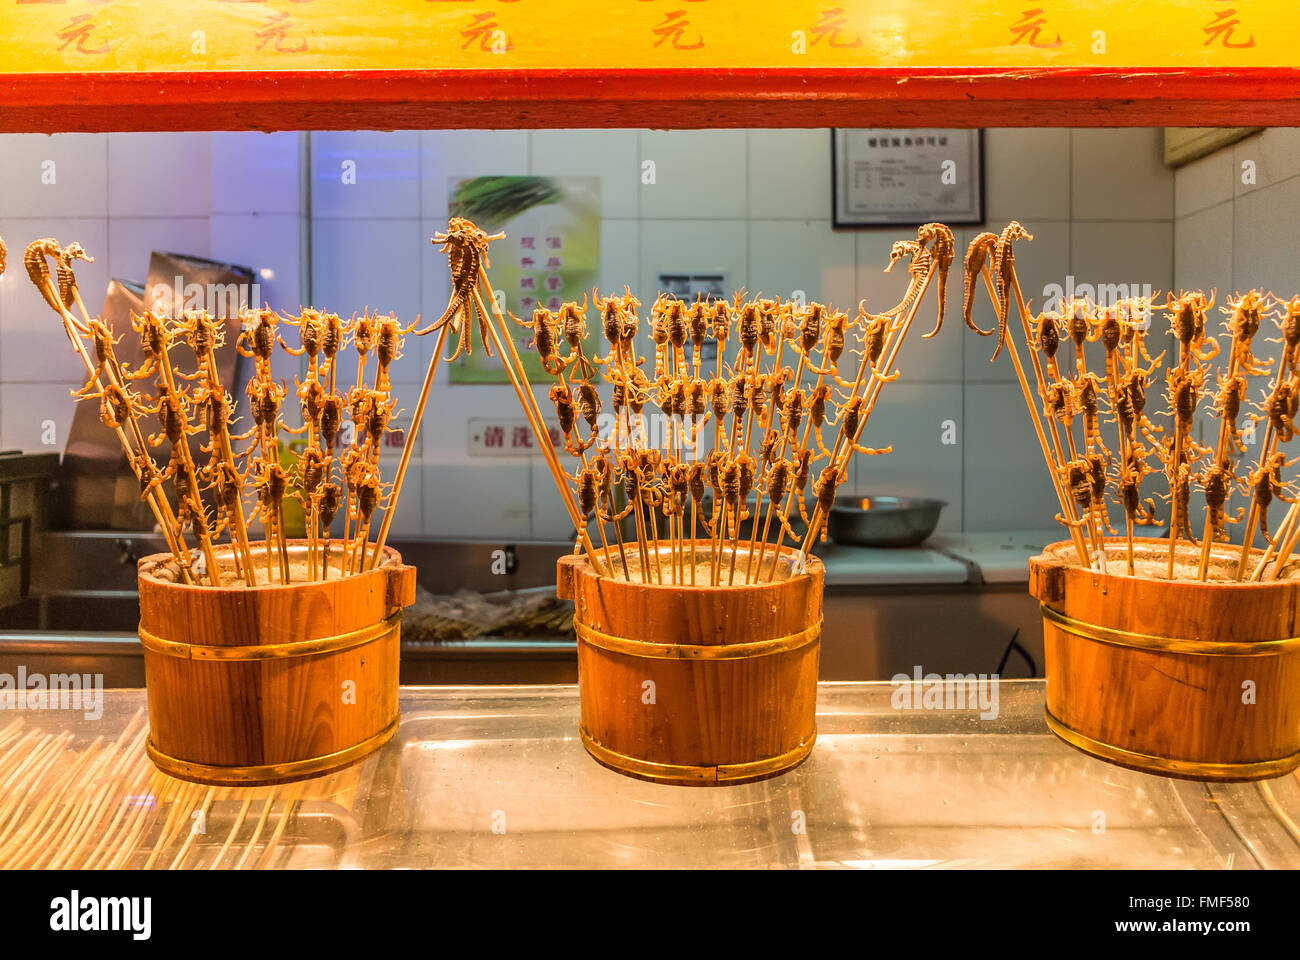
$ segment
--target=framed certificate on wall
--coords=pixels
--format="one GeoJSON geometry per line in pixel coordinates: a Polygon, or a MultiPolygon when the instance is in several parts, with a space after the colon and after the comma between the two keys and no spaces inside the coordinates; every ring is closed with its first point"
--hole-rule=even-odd
{"type": "Polygon", "coordinates": [[[836,228],[860,228],[889,225],[917,225],[936,220],[950,225],[983,223],[983,131],[974,129],[857,129],[837,128],[832,130],[832,202],[833,224],[836,228]]]}

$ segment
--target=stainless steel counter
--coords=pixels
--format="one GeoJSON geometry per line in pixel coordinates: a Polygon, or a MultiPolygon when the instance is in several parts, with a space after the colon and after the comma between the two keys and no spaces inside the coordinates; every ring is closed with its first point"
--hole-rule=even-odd
{"type": "MultiPolygon", "coordinates": [[[[887,684],[823,684],[819,691],[818,744],[808,762],[780,779],[723,788],[667,787],[629,779],[600,767],[585,754],[577,737],[578,695],[574,686],[403,688],[401,729],[387,748],[353,768],[304,784],[241,790],[187,785],[155,773],[143,760],[139,735],[117,742],[146,703],[143,690],[107,691],[103,718],[94,722],[68,713],[24,712],[19,730],[72,733],[72,743],[51,748],[55,759],[18,803],[19,818],[53,798],[44,822],[69,814],[39,848],[0,844],[0,866],[117,862],[128,867],[657,867],[1182,867],[1219,868],[1300,867],[1300,780],[1294,775],[1261,784],[1210,785],[1162,779],[1104,764],[1075,751],[1052,736],[1042,720],[1043,686],[1039,681],[1000,681],[996,717],[982,720],[977,709],[899,711],[890,701],[899,689],[887,684]],[[79,758],[116,743],[122,754],[103,768],[128,771],[70,790],[79,758]]],[[[0,739],[0,754],[12,749],[12,733],[0,739]]],[[[0,711],[1,732],[15,717],[0,711]]]]}

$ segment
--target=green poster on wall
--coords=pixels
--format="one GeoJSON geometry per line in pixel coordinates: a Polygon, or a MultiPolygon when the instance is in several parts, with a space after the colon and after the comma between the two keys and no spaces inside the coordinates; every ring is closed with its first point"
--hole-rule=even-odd
{"type": "MultiPolygon", "coordinates": [[[[600,178],[592,177],[485,176],[452,179],[449,194],[449,216],[468,218],[490,234],[503,230],[507,236],[491,244],[489,273],[499,304],[521,320],[530,320],[537,305],[556,311],[565,300],[581,303],[597,283],[600,261],[600,178]]],[[[462,357],[450,366],[451,383],[506,383],[509,379],[499,360],[476,348],[472,356],[462,357]]],[[[509,322],[528,375],[534,383],[550,382],[533,348],[532,330],[509,322]]],[[[585,349],[591,356],[599,346],[599,325],[594,310],[590,311],[585,349]]]]}

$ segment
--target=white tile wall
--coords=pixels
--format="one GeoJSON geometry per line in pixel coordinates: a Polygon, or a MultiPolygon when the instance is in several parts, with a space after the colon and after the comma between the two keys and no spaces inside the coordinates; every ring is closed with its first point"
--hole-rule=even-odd
{"type": "Polygon", "coordinates": [[[0,383],[0,450],[22,450],[30,452],[63,452],[75,410],[75,403],[69,392],[82,386],[82,381],[76,382],[0,383]]]}
{"type": "Polygon", "coordinates": [[[1236,176],[1232,149],[1221,149],[1177,169],[1175,177],[1175,216],[1180,219],[1196,212],[1233,199],[1236,176]]]}
{"type": "Polygon", "coordinates": [[[312,218],[355,218],[371,220],[382,218],[413,218],[418,216],[421,197],[420,133],[412,131],[386,132],[315,132],[311,136],[312,218]]]}
{"type": "Polygon", "coordinates": [[[823,129],[807,130],[748,130],[748,192],[749,216],[758,219],[803,219],[828,221],[831,217],[830,133],[823,129]]]}
{"type": "Polygon", "coordinates": [[[1076,129],[1071,131],[1071,215],[1074,220],[1172,219],[1174,205],[1174,173],[1163,163],[1163,131],[1157,128],[1131,128],[1127,129],[1076,129]]]}
{"type": "Polygon", "coordinates": [[[1238,197],[1279,183],[1300,174],[1300,131],[1295,128],[1270,128],[1238,142],[1232,146],[1234,195],[1238,197]],[[1255,163],[1255,183],[1243,183],[1244,163],[1249,160],[1255,163]]]}
{"type": "Polygon", "coordinates": [[[963,526],[965,531],[988,531],[1018,529],[1047,529],[1055,526],[1054,517],[1059,510],[1049,473],[1036,440],[1019,386],[1015,384],[967,383],[964,388],[966,429],[963,438],[966,451],[963,478],[963,526]]]}
{"type": "Polygon", "coordinates": [[[108,214],[107,196],[108,142],[105,137],[88,134],[22,134],[5,136],[0,169],[3,175],[3,187],[0,191],[0,218],[102,217],[108,214]]]}
{"type": "Polygon", "coordinates": [[[211,217],[206,215],[182,218],[115,216],[108,220],[108,267],[113,277],[142,281],[146,280],[152,251],[158,251],[206,257],[211,257],[211,217]]]}
{"type": "Polygon", "coordinates": [[[654,182],[645,183],[638,179],[641,200],[640,215],[644,218],[691,218],[742,219],[747,216],[747,140],[745,130],[690,130],[686,131],[642,131],[639,135],[640,163],[654,163],[654,182]]]}
{"type": "Polygon", "coordinates": [[[205,133],[107,134],[108,212],[111,217],[162,217],[174,219],[189,217],[206,217],[212,212],[210,135],[205,133]]]}
{"type": "Polygon", "coordinates": [[[854,315],[856,311],[856,265],[854,236],[850,233],[831,231],[829,221],[793,220],[751,220],[748,224],[749,261],[748,272],[763,295],[788,299],[800,292],[805,301],[819,301],[854,315]]]}
{"type": "MultiPolygon", "coordinates": [[[[1295,225],[1300,224],[1300,178],[1294,178],[1238,196],[1235,200],[1231,250],[1234,289],[1262,288],[1287,297],[1300,292],[1300,272],[1297,268],[1297,253],[1295,225]]],[[[1227,245],[1225,236],[1216,239],[1221,249],[1227,245]]]]}
{"type": "MultiPolygon", "coordinates": [[[[1232,238],[1234,206],[1230,200],[1188,214],[1179,218],[1175,226],[1174,262],[1175,267],[1174,290],[1213,289],[1228,291],[1233,287],[1233,268],[1231,247],[1223,243],[1223,238],[1232,238]]],[[[1179,173],[1180,183],[1183,174],[1180,169],[1179,173]]]]}
{"type": "Polygon", "coordinates": [[[1067,129],[994,128],[984,131],[984,163],[986,216],[990,223],[998,222],[996,232],[1006,220],[1019,219],[1023,222],[1046,220],[1066,220],[1070,217],[1071,131],[1067,129]]]}
{"type": "Polygon", "coordinates": [[[647,310],[655,295],[659,274],[694,270],[698,272],[725,271],[731,287],[756,289],[750,281],[748,266],[748,224],[744,219],[716,220],[688,219],[642,219],[640,226],[640,242],[641,256],[638,295],[647,310]]]}
{"type": "Polygon", "coordinates": [[[296,214],[303,213],[301,202],[303,187],[301,175],[308,135],[296,132],[261,133],[257,132],[219,132],[211,134],[212,213],[296,214]]]}
{"type": "MultiPolygon", "coordinates": [[[[173,249],[268,268],[263,297],[286,308],[304,300],[346,315],[367,306],[432,321],[447,302],[446,266],[427,238],[445,223],[448,180],[455,176],[489,173],[593,174],[602,177],[602,287],[631,286],[644,303],[653,301],[658,272],[685,268],[727,270],[732,286],[788,295],[794,290],[852,311],[864,296],[869,310],[893,306],[906,286],[906,275],[881,274],[891,243],[911,230],[833,231],[830,227],[829,133],[825,130],[611,131],[562,130],[393,133],[149,135],[0,139],[0,232],[14,249],[40,233],[79,239],[99,252],[95,266],[83,268],[83,289],[104,284],[111,273],[142,278],[152,249],[173,249]],[[57,164],[58,182],[48,195],[15,189],[47,153],[57,164]],[[309,149],[312,164],[311,207],[301,210],[297,164],[309,149]],[[302,231],[310,239],[312,288],[300,289],[302,231]],[[357,184],[341,183],[343,161],[356,162],[357,184]],[[655,161],[655,183],[641,183],[645,160],[655,161]]],[[[1297,220],[1293,133],[1271,131],[1172,175],[1159,163],[1159,132],[1001,129],[985,133],[986,229],[997,231],[1014,216],[1037,237],[1017,247],[1018,272],[1034,307],[1041,306],[1043,286],[1072,274],[1086,282],[1148,281],[1160,289],[1217,264],[1216,284],[1247,274],[1283,287],[1289,272],[1280,231],[1248,232],[1249,216],[1297,220]],[[1259,153],[1260,185],[1252,191],[1236,187],[1238,154],[1259,153]]],[[[959,268],[949,289],[945,328],[935,340],[920,339],[934,324],[928,303],[898,361],[905,379],[886,387],[865,438],[868,444],[895,443],[895,453],[856,466],[850,481],[857,490],[919,492],[950,500],[941,528],[979,530],[1049,524],[1056,507],[1007,359],[988,364],[993,343],[963,329],[959,268]],[[958,444],[939,442],[944,419],[956,420],[958,444]]],[[[542,459],[471,459],[465,450],[467,417],[520,414],[509,387],[449,385],[444,371],[434,387],[394,533],[487,538],[567,537],[572,530],[542,459]]],[[[48,311],[13,270],[0,284],[0,444],[30,443],[30,418],[15,401],[25,377],[44,383],[38,404],[72,412],[63,396],[80,373],[48,311]]],[[[397,372],[399,393],[414,400],[433,342],[412,338],[397,372]]],[[[992,311],[981,289],[976,322],[992,325],[992,311]]],[[[958,230],[958,269],[967,241],[980,227],[958,230]]]]}
{"type": "Polygon", "coordinates": [[[890,453],[877,456],[860,455],[856,461],[856,494],[861,495],[907,495],[937,498],[947,502],[940,519],[939,531],[961,531],[963,520],[962,483],[962,463],[964,454],[963,389],[961,383],[933,384],[907,382],[901,377],[897,382],[885,384],[861,440],[862,445],[871,448],[893,447],[890,453]],[[957,442],[945,443],[950,438],[957,442]]]}

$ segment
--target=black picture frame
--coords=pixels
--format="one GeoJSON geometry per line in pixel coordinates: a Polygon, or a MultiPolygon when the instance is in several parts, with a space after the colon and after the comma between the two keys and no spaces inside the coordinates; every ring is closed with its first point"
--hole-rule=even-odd
{"type": "Polygon", "coordinates": [[[893,129],[879,128],[882,135],[905,138],[909,135],[927,136],[940,134],[974,139],[971,150],[976,168],[973,183],[974,210],[933,208],[894,214],[884,211],[859,217],[848,216],[840,207],[840,174],[846,163],[840,153],[847,150],[847,139],[842,135],[853,129],[861,133],[878,128],[832,128],[830,132],[831,156],[831,203],[832,225],[835,230],[862,230],[891,226],[918,226],[927,222],[938,221],[954,226],[979,225],[985,223],[984,129],[963,128],[938,130],[927,128],[893,129]]]}

